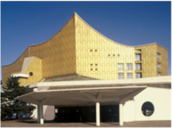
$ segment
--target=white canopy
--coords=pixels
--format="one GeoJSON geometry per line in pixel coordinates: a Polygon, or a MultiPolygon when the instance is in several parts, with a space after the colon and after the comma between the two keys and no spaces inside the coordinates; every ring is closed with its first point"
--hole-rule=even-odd
{"type": "Polygon", "coordinates": [[[40,103],[46,105],[69,106],[82,106],[91,105],[95,104],[96,101],[98,101],[102,104],[108,104],[106,103],[113,104],[117,104],[121,101],[123,100],[124,101],[128,100],[147,87],[148,86],[126,86],[124,87],[101,87],[83,88],[79,88],[65,89],[45,90],[37,90],[33,92],[26,94],[16,98],[18,100],[19,100],[30,103],[38,104],[40,103]]]}

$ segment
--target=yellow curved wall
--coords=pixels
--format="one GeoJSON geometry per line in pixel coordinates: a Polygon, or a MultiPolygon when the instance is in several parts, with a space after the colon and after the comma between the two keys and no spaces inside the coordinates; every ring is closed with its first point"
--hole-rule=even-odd
{"type": "MultiPolygon", "coordinates": [[[[25,52],[13,63],[9,65],[2,67],[2,71],[3,85],[4,85],[7,78],[13,73],[20,72],[23,64],[24,58],[29,57],[36,57],[42,59],[37,66],[42,65],[42,73],[41,77],[37,78],[28,79],[20,79],[21,85],[30,84],[34,82],[38,82],[38,79],[76,73],[83,75],[97,78],[102,79],[118,79],[118,73],[124,73],[124,78],[127,79],[127,73],[133,73],[133,78],[136,78],[135,72],[141,72],[143,77],[152,77],[157,76],[157,52],[161,53],[162,59],[160,62],[162,64],[160,72],[162,76],[164,75],[168,75],[168,65],[167,50],[164,48],[156,44],[157,43],[152,44],[133,47],[122,45],[111,40],[99,33],[91,27],[84,21],[74,12],[74,15],[57,34],[47,41],[41,44],[33,46],[29,46],[25,52]],[[135,49],[141,49],[142,61],[139,63],[142,63],[142,71],[135,71],[135,49]],[[124,71],[118,71],[118,63],[124,63],[124,71]],[[127,63],[133,63],[133,70],[128,72],[127,68],[127,63]]],[[[29,70],[32,70],[31,66],[29,70]]]]}
{"type": "Polygon", "coordinates": [[[25,58],[29,56],[29,52],[28,48],[29,50],[29,46],[25,51],[15,62],[11,64],[6,66],[2,66],[2,85],[4,86],[7,79],[9,77],[13,74],[11,73],[17,73],[21,72],[22,67],[24,59],[25,58]]]}
{"type": "Polygon", "coordinates": [[[76,63],[77,67],[76,72],[83,75],[103,79],[118,79],[118,73],[123,72],[126,79],[126,76],[127,72],[133,73],[134,78],[135,76],[134,71],[136,70],[128,71],[127,71],[126,66],[127,63],[132,63],[133,65],[133,69],[135,68],[135,64],[134,62],[135,56],[134,51],[134,47],[131,47],[119,44],[110,40],[102,35],[92,28],[80,18],[81,17],[76,16],[76,30],[75,28],[76,36],[76,63]],[[118,63],[124,63],[124,71],[118,71],[118,63]],[[90,49],[91,50],[93,51],[91,53],[90,49]]]}
{"type": "MultiPolygon", "coordinates": [[[[24,58],[32,56],[38,57],[38,58],[42,59],[42,78],[50,77],[55,76],[69,74],[75,73],[76,72],[75,49],[75,34],[74,17],[72,17],[68,22],[57,34],[47,41],[41,44],[33,46],[28,47],[26,51],[20,56],[18,60],[17,60],[13,63],[9,65],[5,66],[2,67],[2,71],[3,85],[5,85],[5,82],[7,79],[12,73],[21,72],[22,65],[24,60],[24,58]]],[[[29,81],[32,83],[35,81],[29,81]]],[[[24,83],[21,83],[21,85],[24,85],[24,83]]]]}

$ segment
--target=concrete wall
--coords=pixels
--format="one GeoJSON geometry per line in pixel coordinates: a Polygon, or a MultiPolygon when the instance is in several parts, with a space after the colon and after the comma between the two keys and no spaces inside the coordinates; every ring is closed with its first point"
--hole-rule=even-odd
{"type": "Polygon", "coordinates": [[[134,97],[134,100],[127,101],[124,105],[123,110],[123,116],[124,122],[135,121],[141,121],[158,120],[171,120],[171,89],[156,88],[148,87],[148,88],[144,90],[134,97]],[[147,102],[147,101],[151,102],[154,106],[154,113],[150,116],[144,116],[142,113],[142,107],[143,103],[147,102]]]}
{"type": "Polygon", "coordinates": [[[55,107],[53,106],[48,105],[44,105],[43,109],[44,119],[45,120],[53,120],[55,117],[55,107]]]}
{"type": "MultiPolygon", "coordinates": [[[[54,120],[55,116],[55,107],[50,105],[44,105],[43,108],[43,112],[44,120],[54,120]]],[[[37,117],[37,105],[33,105],[36,106],[36,109],[34,110],[32,115],[34,119],[37,119],[38,115],[37,117]]]]}

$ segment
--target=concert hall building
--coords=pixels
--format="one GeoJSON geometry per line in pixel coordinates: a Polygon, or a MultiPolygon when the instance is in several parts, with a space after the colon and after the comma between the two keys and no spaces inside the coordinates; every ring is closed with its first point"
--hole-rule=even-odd
{"type": "Polygon", "coordinates": [[[138,121],[167,120],[171,120],[171,76],[168,76],[168,52],[165,48],[156,43],[134,46],[127,46],[116,42],[109,39],[97,31],[89,25],[80,17],[75,12],[74,14],[61,30],[46,42],[33,46],[29,46],[19,58],[10,65],[2,66],[2,80],[3,86],[5,86],[5,82],[9,76],[20,77],[19,81],[21,86],[30,85],[33,91],[29,93],[16,98],[16,99],[37,105],[37,110],[35,116],[40,124],[44,124],[44,120],[54,120],[58,122],[96,122],[96,126],[100,126],[100,122],[117,122],[122,126],[124,122],[138,121]]]}

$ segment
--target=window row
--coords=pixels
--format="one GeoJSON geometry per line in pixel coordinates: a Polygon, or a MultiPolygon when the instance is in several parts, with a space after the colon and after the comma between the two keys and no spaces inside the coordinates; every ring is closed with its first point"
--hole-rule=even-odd
{"type": "MultiPolygon", "coordinates": [[[[141,61],[141,54],[136,54],[135,57],[136,62],[137,61],[141,61]]],[[[157,53],[157,60],[161,60],[161,54],[159,53],[157,53]]]]}
{"type": "MultiPolygon", "coordinates": [[[[141,58],[141,54],[136,54],[135,57],[136,62],[137,61],[141,61],[142,59],[141,58]]],[[[161,58],[161,54],[159,53],[157,53],[157,60],[159,60],[160,62],[161,58]]]]}
{"type": "MultiPolygon", "coordinates": [[[[90,52],[94,51],[94,50],[90,49],[90,52]]],[[[97,49],[96,50],[95,48],[95,52],[97,52],[97,49]]]]}
{"type": "MultiPolygon", "coordinates": [[[[118,66],[118,70],[124,70],[124,64],[123,63],[119,63],[118,66]]],[[[141,63],[137,63],[136,66],[136,70],[142,70],[142,66],[141,63]]],[[[132,70],[133,68],[132,67],[132,63],[128,63],[127,66],[127,70],[132,70]]]]}
{"type": "MultiPolygon", "coordinates": [[[[118,79],[124,79],[124,73],[118,73],[118,79]]],[[[132,79],[133,77],[133,73],[127,73],[127,79],[132,79]]],[[[136,73],[136,78],[142,78],[142,73],[136,73]]]]}
{"type": "MultiPolygon", "coordinates": [[[[124,64],[123,63],[119,63],[118,66],[118,70],[124,70],[124,64]]],[[[132,63],[128,63],[127,66],[127,70],[132,70],[132,63]]]]}
{"type": "MultiPolygon", "coordinates": [[[[108,54],[108,56],[111,56],[111,54],[108,54]]],[[[120,54],[116,55],[119,56],[120,56],[120,54]]],[[[115,54],[112,55],[115,56],[115,54]]]]}

